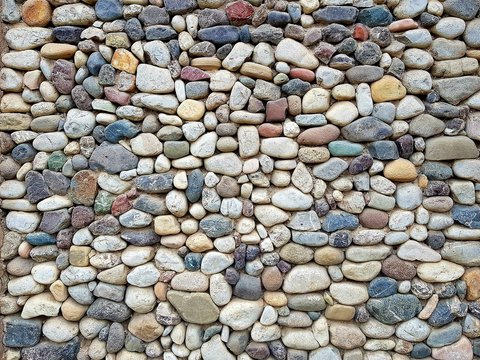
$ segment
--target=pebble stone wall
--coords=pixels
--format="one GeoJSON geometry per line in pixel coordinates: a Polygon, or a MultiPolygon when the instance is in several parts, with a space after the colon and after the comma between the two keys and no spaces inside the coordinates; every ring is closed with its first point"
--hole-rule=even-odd
{"type": "Polygon", "coordinates": [[[6,29],[0,76],[0,193],[4,233],[0,256],[4,264],[0,302],[3,330],[4,360],[28,360],[406,360],[410,359],[471,360],[480,358],[480,76],[480,0],[96,0],[3,0],[2,17],[6,29]]]}

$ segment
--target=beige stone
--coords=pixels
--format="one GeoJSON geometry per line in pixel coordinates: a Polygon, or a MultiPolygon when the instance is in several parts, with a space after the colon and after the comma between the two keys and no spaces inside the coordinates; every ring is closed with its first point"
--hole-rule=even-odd
{"type": "Polygon", "coordinates": [[[396,100],[400,100],[406,96],[406,89],[400,81],[394,77],[389,75],[386,75],[381,79],[371,84],[371,89],[372,99],[376,102],[383,102],[396,100]]]}

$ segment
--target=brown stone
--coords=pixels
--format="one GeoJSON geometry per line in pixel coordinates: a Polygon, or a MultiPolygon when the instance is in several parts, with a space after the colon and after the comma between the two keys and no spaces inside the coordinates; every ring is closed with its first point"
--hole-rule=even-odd
{"type": "Polygon", "coordinates": [[[262,79],[267,81],[271,81],[273,78],[273,73],[271,69],[269,67],[251,62],[247,62],[242,65],[242,66],[239,71],[243,75],[255,78],[262,79]]]}
{"type": "Polygon", "coordinates": [[[258,127],[258,131],[260,136],[265,138],[278,137],[282,134],[283,129],[281,124],[272,124],[264,123],[258,127]]]}
{"type": "Polygon", "coordinates": [[[287,297],[286,297],[285,293],[276,291],[273,292],[267,291],[265,292],[264,293],[263,298],[266,303],[266,304],[270,305],[274,307],[279,307],[287,305],[288,301],[287,297]]]}
{"type": "Polygon", "coordinates": [[[224,198],[228,198],[235,197],[240,195],[240,187],[237,182],[237,180],[231,177],[227,176],[222,176],[222,177],[216,187],[217,192],[220,197],[224,198]]]}
{"type": "Polygon", "coordinates": [[[326,266],[335,265],[342,263],[344,259],[344,253],[341,249],[329,246],[325,246],[316,250],[314,256],[314,260],[317,264],[326,266]]]}
{"type": "Polygon", "coordinates": [[[466,282],[467,288],[467,293],[466,298],[467,300],[472,301],[477,300],[480,296],[480,268],[471,268],[467,270],[463,276],[463,280],[466,282]]]}
{"type": "Polygon", "coordinates": [[[383,102],[403,99],[406,95],[406,89],[403,85],[401,81],[390,75],[386,75],[381,79],[371,84],[371,89],[372,99],[376,102],[383,102]]]}
{"type": "Polygon", "coordinates": [[[388,27],[388,28],[391,32],[401,32],[409,30],[418,28],[418,24],[412,19],[400,19],[402,20],[395,21],[391,23],[388,27]]]}
{"type": "Polygon", "coordinates": [[[122,194],[116,198],[112,204],[112,208],[111,209],[112,215],[117,216],[118,216],[126,212],[132,208],[133,206],[132,202],[129,200],[126,194],[122,194]]]}
{"type": "Polygon", "coordinates": [[[49,43],[42,46],[40,53],[42,57],[50,59],[70,59],[74,55],[77,50],[77,46],[68,44],[53,43],[49,43]]]}
{"type": "Polygon", "coordinates": [[[30,26],[34,26],[43,27],[47,25],[51,20],[52,14],[52,10],[50,4],[47,0],[27,0],[22,7],[22,18],[25,23],[30,26]]]}
{"type": "Polygon", "coordinates": [[[128,323],[128,330],[135,336],[142,340],[147,342],[151,342],[160,337],[164,330],[164,326],[158,323],[156,319],[155,314],[153,312],[145,314],[141,314],[135,313],[132,317],[128,323]]]}
{"type": "Polygon", "coordinates": [[[414,165],[409,161],[405,159],[397,159],[386,164],[384,171],[384,176],[390,180],[400,182],[410,182],[415,180],[417,176],[417,173],[414,165]]]}
{"type": "Polygon", "coordinates": [[[397,280],[410,280],[414,278],[416,274],[416,268],[412,263],[399,259],[396,255],[392,255],[384,260],[382,264],[382,271],[384,275],[391,277],[397,280]]]}
{"type": "Polygon", "coordinates": [[[263,286],[266,290],[271,291],[275,291],[279,289],[282,285],[283,281],[283,277],[278,267],[274,266],[271,266],[267,267],[263,270],[261,278],[263,286]]]}
{"type": "Polygon", "coordinates": [[[268,101],[266,107],[266,121],[269,122],[281,122],[285,121],[286,117],[286,112],[288,107],[288,103],[286,98],[282,98],[274,101],[268,101]]]}
{"type": "Polygon", "coordinates": [[[457,342],[450,345],[439,348],[432,348],[432,357],[437,360],[473,360],[473,350],[472,345],[468,338],[462,335],[462,338],[457,342]]]}
{"type": "Polygon", "coordinates": [[[191,66],[196,67],[202,70],[208,71],[212,71],[220,69],[221,65],[221,60],[215,57],[201,57],[199,58],[195,58],[191,60],[191,66]]]}
{"type": "Polygon", "coordinates": [[[351,306],[343,305],[339,304],[335,304],[335,305],[326,307],[325,316],[328,320],[348,321],[352,320],[355,314],[355,307],[351,306]]]}
{"type": "Polygon", "coordinates": [[[370,209],[366,208],[359,216],[359,219],[362,226],[367,228],[374,229],[381,229],[388,225],[389,218],[388,214],[382,211],[375,209],[370,209]]]}
{"type": "Polygon", "coordinates": [[[315,74],[312,70],[306,69],[296,68],[291,70],[289,74],[291,78],[297,78],[303,80],[303,81],[312,82],[315,80],[315,74]]]}
{"type": "Polygon", "coordinates": [[[336,125],[328,124],[320,127],[311,128],[304,131],[297,137],[297,142],[301,145],[305,145],[314,146],[327,144],[337,139],[340,135],[340,131],[336,125]]]}
{"type": "Polygon", "coordinates": [[[70,195],[73,203],[77,204],[81,204],[87,206],[91,206],[94,204],[95,198],[97,191],[97,179],[95,171],[86,170],[82,170],[75,174],[71,181],[70,190],[70,195]]]}
{"type": "Polygon", "coordinates": [[[116,49],[111,61],[111,65],[118,70],[125,71],[131,74],[135,74],[139,61],[131,52],[125,49],[116,49]]]}

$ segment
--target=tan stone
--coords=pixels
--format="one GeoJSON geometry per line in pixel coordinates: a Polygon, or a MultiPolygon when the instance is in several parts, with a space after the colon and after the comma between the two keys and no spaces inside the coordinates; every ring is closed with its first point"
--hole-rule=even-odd
{"type": "Polygon", "coordinates": [[[128,330],[135,336],[146,342],[151,342],[160,337],[164,330],[164,326],[158,323],[155,317],[155,313],[139,314],[135,313],[130,320],[128,324],[128,330]]]}
{"type": "Polygon", "coordinates": [[[42,27],[46,26],[50,22],[52,15],[52,10],[50,4],[47,0],[27,0],[22,7],[22,18],[25,23],[30,26],[37,26],[42,27]]]}
{"type": "Polygon", "coordinates": [[[159,235],[169,235],[178,234],[180,231],[180,223],[179,225],[177,218],[172,215],[162,215],[164,216],[159,216],[154,219],[154,228],[155,232],[159,235]]]}
{"type": "Polygon", "coordinates": [[[467,287],[467,293],[466,298],[467,300],[472,301],[477,300],[480,296],[480,268],[469,268],[471,269],[467,269],[463,277],[463,279],[466,283],[467,287]]]}
{"type": "Polygon", "coordinates": [[[81,266],[81,267],[90,265],[89,264],[89,255],[92,250],[89,246],[77,246],[73,245],[70,247],[69,258],[70,264],[76,266],[81,266]]]}
{"type": "Polygon", "coordinates": [[[318,113],[323,112],[328,110],[330,105],[330,93],[328,90],[321,88],[313,88],[307,92],[304,96],[302,100],[302,109],[305,114],[318,113]]]}
{"type": "Polygon", "coordinates": [[[282,292],[273,292],[265,291],[263,295],[263,298],[266,303],[274,307],[279,307],[287,305],[288,301],[286,295],[282,292]]]}
{"type": "Polygon", "coordinates": [[[344,259],[344,253],[341,249],[329,246],[325,246],[320,248],[315,251],[314,258],[315,262],[318,264],[327,266],[332,265],[341,264],[344,259]]]}
{"type": "Polygon", "coordinates": [[[177,109],[177,115],[184,120],[191,121],[195,121],[200,120],[203,116],[205,112],[205,104],[200,101],[188,99],[181,103],[177,109]]]}
{"type": "Polygon", "coordinates": [[[63,283],[61,280],[56,281],[50,285],[49,290],[53,296],[55,300],[61,302],[65,301],[68,297],[68,292],[67,288],[63,283]]]}
{"type": "Polygon", "coordinates": [[[213,249],[213,244],[211,240],[205,234],[201,233],[196,233],[189,236],[186,241],[186,245],[191,251],[200,253],[203,252],[213,249]]]}
{"type": "Polygon", "coordinates": [[[352,349],[363,346],[366,342],[366,338],[362,331],[354,324],[338,322],[331,322],[330,325],[330,340],[333,345],[342,349],[352,349]]]}
{"type": "Polygon", "coordinates": [[[71,298],[69,298],[62,304],[61,309],[61,311],[64,318],[69,321],[79,321],[85,314],[89,306],[85,305],[81,305],[71,298]]]}
{"type": "Polygon", "coordinates": [[[77,46],[68,44],[52,43],[43,45],[40,51],[41,56],[50,59],[70,59],[74,55],[77,50],[77,46]]]}
{"type": "Polygon", "coordinates": [[[209,324],[216,321],[219,316],[219,310],[207,293],[190,293],[172,290],[167,292],[167,299],[176,309],[184,321],[197,324],[209,324]]]}
{"type": "Polygon", "coordinates": [[[0,131],[9,131],[24,130],[28,130],[30,126],[32,120],[31,116],[26,114],[10,113],[2,113],[0,116],[0,131]]]}
{"type": "Polygon", "coordinates": [[[199,58],[195,58],[191,60],[191,66],[196,67],[202,70],[209,71],[217,70],[221,68],[221,60],[215,57],[201,57],[199,58]]]}
{"type": "Polygon", "coordinates": [[[245,62],[240,69],[240,73],[243,75],[251,77],[265,80],[269,81],[273,79],[273,73],[271,69],[269,67],[251,62],[245,62]]]}
{"type": "Polygon", "coordinates": [[[479,156],[479,152],[474,141],[466,136],[441,136],[428,139],[426,142],[425,153],[425,159],[437,161],[449,160],[464,159],[476,158],[479,156]]]}
{"type": "Polygon", "coordinates": [[[155,284],[154,288],[154,292],[157,298],[161,301],[165,301],[167,300],[166,296],[168,288],[168,284],[162,282],[158,282],[160,283],[155,284]]]}
{"type": "Polygon", "coordinates": [[[384,169],[384,176],[388,179],[393,181],[402,182],[410,182],[415,180],[417,176],[417,173],[414,165],[409,161],[405,159],[398,159],[393,161],[392,161],[387,164],[384,169]]]}
{"type": "Polygon", "coordinates": [[[117,49],[114,53],[111,61],[111,65],[115,68],[119,70],[125,71],[132,74],[135,74],[139,61],[131,52],[125,49],[117,49]]]}
{"type": "Polygon", "coordinates": [[[396,100],[400,100],[406,96],[406,89],[399,80],[392,76],[386,75],[381,79],[371,84],[371,89],[372,99],[376,102],[383,102],[396,100]]]}
{"type": "Polygon", "coordinates": [[[325,313],[325,317],[330,320],[347,321],[352,320],[355,314],[355,307],[351,306],[344,305],[338,304],[336,304],[332,306],[327,306],[325,313]]]}

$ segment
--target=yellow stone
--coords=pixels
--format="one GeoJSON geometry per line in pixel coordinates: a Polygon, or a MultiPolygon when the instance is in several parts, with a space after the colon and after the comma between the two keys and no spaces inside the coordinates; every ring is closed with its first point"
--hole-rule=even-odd
{"type": "Polygon", "coordinates": [[[429,182],[427,176],[423,174],[421,174],[418,179],[418,186],[423,189],[427,188],[429,182]]]}
{"type": "Polygon", "coordinates": [[[193,252],[197,252],[199,253],[207,251],[213,249],[213,244],[212,242],[205,234],[201,233],[196,233],[189,236],[186,241],[186,246],[193,252]]]}
{"type": "Polygon", "coordinates": [[[68,297],[68,292],[67,288],[63,283],[61,280],[56,281],[50,285],[49,289],[55,300],[61,302],[65,301],[68,297]]]}
{"type": "Polygon", "coordinates": [[[207,71],[217,70],[221,68],[221,60],[215,57],[202,57],[198,58],[195,58],[191,60],[191,66],[194,67],[207,71]]]}
{"type": "Polygon", "coordinates": [[[69,321],[79,321],[85,314],[88,308],[88,306],[79,304],[74,300],[72,298],[68,298],[62,305],[61,307],[61,311],[64,318],[69,321]]]}
{"type": "Polygon", "coordinates": [[[403,99],[406,95],[406,89],[403,85],[401,81],[390,75],[386,75],[381,79],[371,84],[371,89],[372,99],[376,102],[383,102],[403,99]]]}
{"type": "Polygon", "coordinates": [[[90,247],[86,246],[76,246],[74,245],[70,247],[69,257],[70,265],[82,267],[89,266],[89,254],[92,250],[90,247]]]}
{"type": "Polygon", "coordinates": [[[288,301],[286,295],[282,292],[270,292],[266,291],[263,296],[264,300],[267,304],[272,306],[275,307],[279,307],[287,305],[288,301]]]}
{"type": "Polygon", "coordinates": [[[191,99],[187,99],[181,103],[177,109],[177,115],[184,120],[189,121],[195,121],[200,120],[203,116],[205,112],[205,105],[203,102],[191,99]]]}
{"type": "Polygon", "coordinates": [[[77,50],[77,46],[69,44],[53,43],[43,45],[40,51],[41,56],[50,59],[68,59],[72,58],[77,50]]]}
{"type": "Polygon", "coordinates": [[[131,52],[125,49],[117,49],[114,53],[111,61],[111,65],[116,69],[130,73],[135,74],[139,61],[131,52]]]}
{"type": "Polygon", "coordinates": [[[388,179],[393,181],[402,182],[408,182],[413,181],[417,178],[417,174],[415,166],[409,161],[405,159],[398,159],[393,161],[392,161],[387,164],[384,169],[384,176],[388,179]]]}
{"type": "Polygon", "coordinates": [[[269,81],[273,79],[273,73],[271,69],[269,67],[251,62],[245,62],[240,69],[240,73],[243,75],[255,78],[257,78],[269,81]]]}
{"type": "Polygon", "coordinates": [[[343,305],[339,304],[336,304],[332,306],[329,306],[326,308],[325,317],[330,320],[348,321],[353,319],[353,318],[355,314],[355,308],[352,306],[343,305]]]}
{"type": "Polygon", "coordinates": [[[344,255],[343,251],[338,248],[336,248],[329,246],[325,246],[316,250],[314,254],[314,261],[318,264],[327,266],[339,264],[344,260],[344,255]]]}
{"type": "Polygon", "coordinates": [[[157,216],[154,220],[154,228],[155,232],[159,235],[172,235],[180,233],[180,225],[176,217],[172,215],[164,215],[162,216],[157,216]]]}

